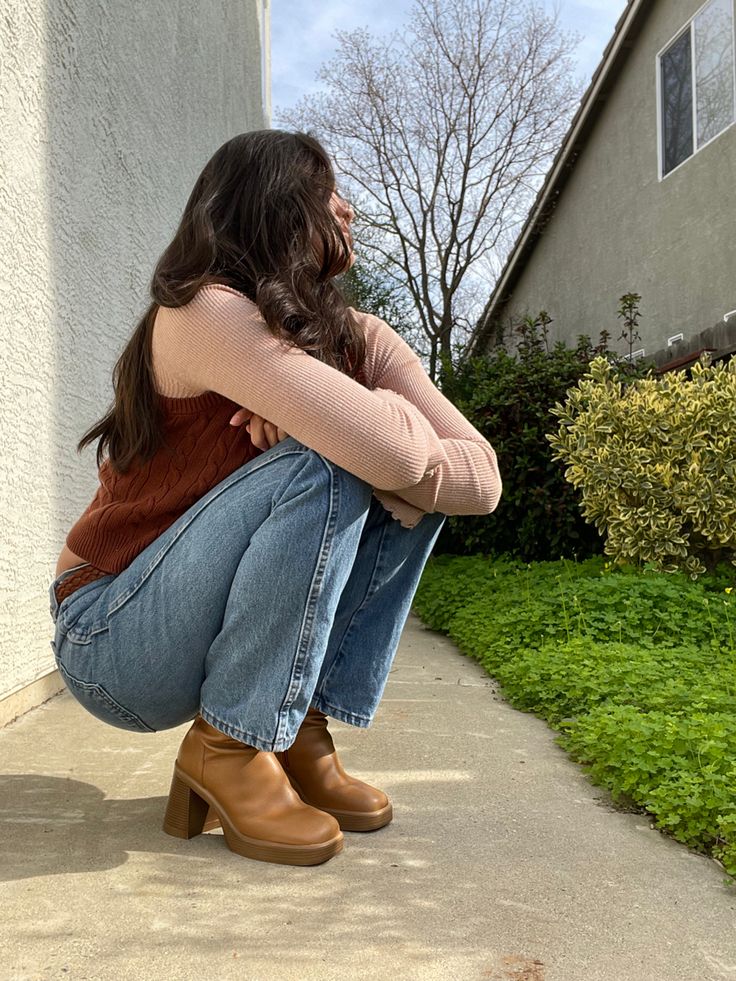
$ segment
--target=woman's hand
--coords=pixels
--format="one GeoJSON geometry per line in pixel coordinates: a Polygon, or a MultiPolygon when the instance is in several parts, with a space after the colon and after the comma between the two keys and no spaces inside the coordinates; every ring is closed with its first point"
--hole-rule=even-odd
{"type": "Polygon", "coordinates": [[[290,435],[280,428],[247,409],[241,408],[230,418],[230,424],[237,426],[249,420],[246,426],[250,434],[253,444],[264,451],[290,435]]]}

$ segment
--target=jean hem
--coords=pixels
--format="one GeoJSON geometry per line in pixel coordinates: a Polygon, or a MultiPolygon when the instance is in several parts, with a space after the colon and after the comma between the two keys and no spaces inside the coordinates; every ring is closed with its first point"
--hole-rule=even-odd
{"type": "Polygon", "coordinates": [[[320,696],[315,696],[312,700],[312,705],[321,712],[347,724],[362,728],[369,728],[372,722],[372,718],[352,713],[333,705],[320,696]]]}
{"type": "Polygon", "coordinates": [[[265,739],[253,733],[243,730],[223,721],[203,707],[200,707],[199,714],[205,721],[225,734],[256,749],[267,752],[280,752],[288,748],[294,740],[284,736],[281,740],[265,739]]]}

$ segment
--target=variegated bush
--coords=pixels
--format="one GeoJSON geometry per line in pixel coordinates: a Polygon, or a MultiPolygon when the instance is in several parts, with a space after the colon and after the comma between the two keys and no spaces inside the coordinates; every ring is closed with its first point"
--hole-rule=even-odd
{"type": "Polygon", "coordinates": [[[596,357],[577,386],[568,390],[565,405],[558,403],[549,411],[560,419],[558,431],[546,437],[554,449],[553,457],[564,462],[566,479],[582,492],[582,514],[606,537],[605,552],[619,562],[653,563],[659,571],[687,571],[693,579],[722,561],[736,562],[736,360],[711,366],[707,355],[691,367],[690,380],[682,370],[623,383],[615,378],[613,366],[603,357],[596,357]]]}

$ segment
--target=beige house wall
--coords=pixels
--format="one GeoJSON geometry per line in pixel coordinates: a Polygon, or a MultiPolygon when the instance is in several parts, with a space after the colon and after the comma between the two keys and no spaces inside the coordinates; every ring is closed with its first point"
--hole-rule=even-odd
{"type": "Polygon", "coordinates": [[[48,591],[66,532],[90,501],[98,482],[93,446],[77,456],[74,447],[84,431],[104,413],[113,396],[111,370],[147,302],[148,284],[155,262],[174,230],[197,173],[217,146],[236,133],[270,125],[269,0],[195,0],[183,5],[160,0],[111,4],[93,0],[14,0],[4,12],[0,44],[0,116],[3,120],[0,195],[0,450],[0,726],[63,687],[54,670],[48,591]]]}
{"type": "Polygon", "coordinates": [[[620,295],[629,292],[641,293],[640,347],[649,355],[666,346],[668,337],[683,331],[685,340],[712,326],[736,306],[736,262],[734,258],[734,229],[736,225],[736,126],[732,126],[663,179],[659,180],[656,77],[656,56],[702,5],[702,0],[668,0],[654,5],[605,103],[556,205],[555,211],[530,256],[500,319],[504,322],[545,309],[554,319],[549,338],[574,343],[580,334],[589,334],[595,342],[604,327],[612,333],[611,348],[625,354],[628,348],[623,341],[614,342],[622,330],[616,315],[620,295]]]}

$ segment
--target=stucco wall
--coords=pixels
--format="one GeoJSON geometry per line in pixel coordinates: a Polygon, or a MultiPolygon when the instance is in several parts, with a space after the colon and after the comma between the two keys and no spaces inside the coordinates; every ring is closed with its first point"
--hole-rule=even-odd
{"type": "Polygon", "coordinates": [[[622,353],[629,349],[623,341],[613,342],[621,333],[621,323],[616,316],[619,296],[629,291],[641,294],[640,346],[649,354],[667,345],[667,337],[682,331],[686,338],[714,325],[726,312],[736,308],[736,282],[734,258],[734,225],[736,218],[736,125],[730,128],[661,181],[658,176],[656,80],[656,55],[702,4],[702,0],[668,0],[654,5],[561,195],[554,213],[530,256],[501,320],[547,309],[554,320],[549,337],[574,342],[579,334],[589,334],[595,342],[604,327],[612,333],[612,348],[622,353]]]}
{"type": "Polygon", "coordinates": [[[74,447],[84,431],[105,412],[113,396],[111,370],[147,301],[147,287],[155,261],[172,234],[196,176],[212,152],[231,135],[270,124],[263,108],[262,40],[269,13],[260,0],[192,0],[184,5],[157,0],[111,3],[92,0],[13,0],[4,9],[0,46],[0,116],[3,120],[0,226],[0,516],[0,700],[54,670],[47,592],[67,530],[88,504],[98,483],[93,445],[78,456],[74,447]]]}

